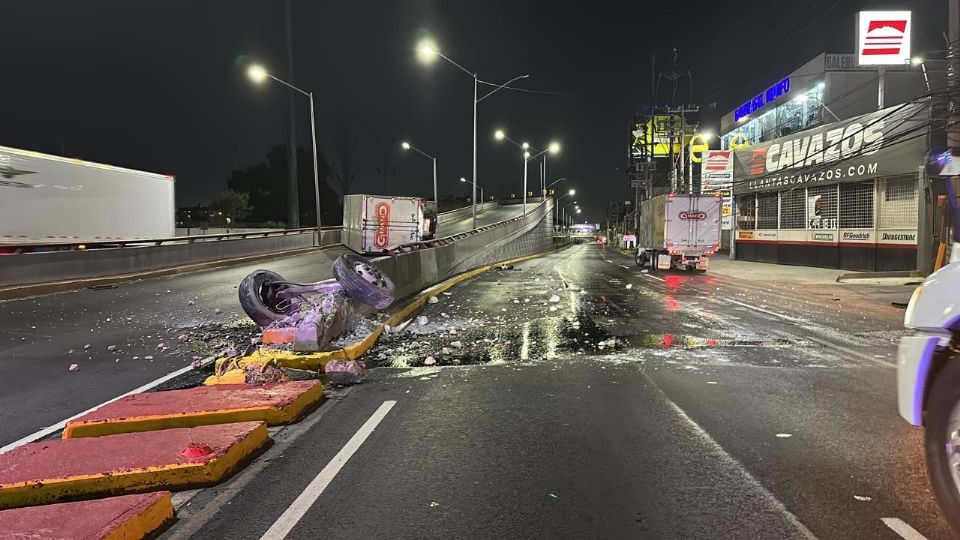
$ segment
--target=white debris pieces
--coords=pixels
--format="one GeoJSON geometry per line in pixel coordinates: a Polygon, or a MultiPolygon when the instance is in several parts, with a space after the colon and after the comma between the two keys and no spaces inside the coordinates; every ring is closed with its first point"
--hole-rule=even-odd
{"type": "Polygon", "coordinates": [[[432,366],[436,364],[436,359],[432,356],[427,356],[424,360],[424,365],[427,366],[432,366]]]}
{"type": "Polygon", "coordinates": [[[632,289],[633,285],[632,283],[628,283],[626,286],[626,289],[632,289]]]}
{"type": "Polygon", "coordinates": [[[422,315],[417,317],[417,324],[420,326],[426,326],[429,322],[429,320],[427,316],[422,315]]]}
{"type": "Polygon", "coordinates": [[[554,294],[549,298],[549,302],[552,303],[556,303],[560,301],[560,299],[559,295],[554,294]]]}
{"type": "Polygon", "coordinates": [[[430,296],[428,299],[428,303],[430,304],[434,304],[439,302],[438,298],[435,296],[430,296]]]}
{"type": "Polygon", "coordinates": [[[777,439],[778,438],[788,438],[792,437],[792,434],[788,433],[780,433],[776,434],[777,439]]]}
{"type": "Polygon", "coordinates": [[[872,500],[872,498],[868,496],[866,496],[854,495],[853,498],[858,501],[864,502],[868,502],[872,500]]]}
{"type": "Polygon", "coordinates": [[[70,372],[74,372],[79,371],[79,365],[75,363],[72,364],[71,363],[68,369],[70,372]]]}

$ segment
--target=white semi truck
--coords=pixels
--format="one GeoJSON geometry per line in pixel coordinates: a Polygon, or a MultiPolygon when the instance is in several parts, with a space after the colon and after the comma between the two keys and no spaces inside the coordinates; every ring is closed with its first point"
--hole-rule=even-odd
{"type": "Polygon", "coordinates": [[[173,176],[145,172],[36,152],[0,146],[0,248],[8,251],[19,246],[32,246],[61,243],[89,243],[174,237],[175,231],[175,182],[173,176]]]}
{"type": "Polygon", "coordinates": [[[664,270],[679,268],[706,272],[710,258],[720,247],[722,202],[720,197],[711,195],[666,194],[641,202],[637,243],[636,262],[638,266],[664,270]]]}

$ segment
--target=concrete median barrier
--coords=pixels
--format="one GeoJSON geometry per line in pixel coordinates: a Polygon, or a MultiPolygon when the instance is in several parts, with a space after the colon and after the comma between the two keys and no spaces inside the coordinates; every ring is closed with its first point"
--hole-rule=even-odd
{"type": "Polygon", "coordinates": [[[188,389],[134,394],[111,403],[69,422],[64,429],[62,438],[67,439],[200,426],[237,422],[262,421],[271,426],[292,423],[323,399],[323,384],[318,381],[299,381],[255,386],[241,384],[197,387],[188,389]]]}
{"type": "Polygon", "coordinates": [[[143,494],[118,496],[96,500],[53,504],[0,511],[0,538],[19,539],[104,539],[112,540],[150,538],[175,519],[170,491],[143,494]]]}
{"type": "MultiPolygon", "coordinates": [[[[196,265],[243,260],[259,256],[294,252],[315,248],[315,231],[285,235],[212,241],[204,241],[82,250],[54,251],[7,255],[0,255],[0,289],[85,280],[116,276],[120,277],[196,265]]],[[[334,245],[340,242],[340,229],[323,230],[320,246],[334,245]]]]}
{"type": "Polygon", "coordinates": [[[199,427],[39,442],[24,445],[0,455],[0,509],[14,508],[161,489],[197,487],[215,484],[231,474],[269,442],[265,422],[243,422],[199,427]]]}

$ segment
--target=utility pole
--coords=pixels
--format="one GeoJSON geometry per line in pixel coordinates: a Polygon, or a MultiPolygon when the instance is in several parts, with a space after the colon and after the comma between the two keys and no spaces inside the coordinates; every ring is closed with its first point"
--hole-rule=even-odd
{"type": "Polygon", "coordinates": [[[948,37],[949,41],[947,55],[948,61],[947,84],[951,91],[952,98],[950,106],[950,113],[947,134],[947,145],[952,148],[960,148],[960,98],[956,97],[960,89],[960,0],[949,0],[948,11],[948,37]]]}
{"type": "MultiPolygon", "coordinates": [[[[299,210],[298,181],[295,118],[295,96],[293,92],[288,92],[289,96],[288,119],[289,128],[288,139],[288,184],[287,189],[288,193],[287,202],[288,209],[287,218],[288,228],[299,228],[299,210]]],[[[292,41],[292,17],[291,0],[285,0],[285,13],[286,17],[285,26],[286,48],[288,68],[288,73],[287,77],[291,84],[295,84],[292,41]]],[[[319,218],[320,212],[319,206],[316,210],[319,218]]],[[[314,156],[316,160],[319,156],[314,156]]],[[[318,239],[320,234],[318,230],[318,239]]]]}

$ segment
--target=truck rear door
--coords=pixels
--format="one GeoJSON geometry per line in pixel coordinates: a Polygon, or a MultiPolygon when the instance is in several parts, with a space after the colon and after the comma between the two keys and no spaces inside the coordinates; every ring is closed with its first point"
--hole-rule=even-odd
{"type": "Polygon", "coordinates": [[[665,248],[672,250],[677,250],[686,253],[696,253],[715,250],[719,244],[721,223],[721,202],[720,197],[667,194],[666,207],[665,234],[665,248]]]}

